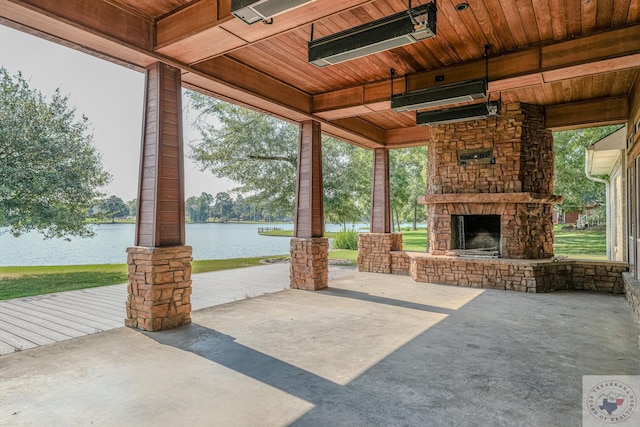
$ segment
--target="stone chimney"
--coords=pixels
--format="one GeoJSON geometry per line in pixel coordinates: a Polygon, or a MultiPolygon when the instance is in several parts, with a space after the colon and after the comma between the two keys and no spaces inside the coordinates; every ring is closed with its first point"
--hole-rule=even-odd
{"type": "Polygon", "coordinates": [[[502,107],[501,116],[486,119],[432,127],[432,137],[428,145],[428,160],[427,195],[420,200],[428,206],[429,252],[434,255],[446,255],[456,251],[492,249],[482,246],[495,245],[495,252],[504,258],[523,259],[542,259],[553,257],[553,238],[552,205],[561,201],[561,197],[553,196],[554,163],[553,140],[551,132],[545,128],[544,107],[522,104],[511,104],[502,107]]]}

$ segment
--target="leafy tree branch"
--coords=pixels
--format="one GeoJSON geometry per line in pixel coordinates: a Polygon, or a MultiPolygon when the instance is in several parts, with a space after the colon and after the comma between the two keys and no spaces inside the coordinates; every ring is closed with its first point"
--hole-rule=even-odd
{"type": "Polygon", "coordinates": [[[0,68],[0,227],[16,236],[35,229],[46,237],[89,236],[93,234],[85,223],[85,218],[94,201],[103,195],[98,189],[109,182],[111,176],[103,169],[101,156],[92,144],[92,136],[89,131],[88,119],[84,116],[78,119],[74,109],[68,106],[68,98],[57,91],[48,99],[37,90],[31,89],[20,73],[11,77],[4,68],[0,68]]]}

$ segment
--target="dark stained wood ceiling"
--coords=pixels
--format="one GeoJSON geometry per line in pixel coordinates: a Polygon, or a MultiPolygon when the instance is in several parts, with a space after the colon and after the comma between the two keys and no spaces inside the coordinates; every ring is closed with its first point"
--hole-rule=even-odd
{"type": "MultiPolygon", "coordinates": [[[[249,26],[230,15],[230,0],[65,0],[0,0],[0,22],[73,45],[110,59],[140,67],[161,60],[183,69],[183,80],[186,86],[294,121],[313,119],[321,121],[325,131],[357,144],[371,147],[385,145],[391,140],[400,145],[410,145],[429,134],[426,128],[416,129],[414,113],[396,113],[390,110],[390,69],[394,68],[399,77],[395,84],[396,89],[404,86],[404,75],[411,90],[435,85],[435,75],[447,83],[482,77],[485,73],[484,50],[488,45],[490,92],[492,99],[552,106],[604,99],[620,113],[591,120],[595,124],[621,121],[628,108],[628,96],[637,79],[640,66],[640,0],[467,0],[469,7],[462,11],[455,10],[459,0],[437,0],[437,37],[391,50],[323,68],[307,63],[307,44],[314,24],[314,37],[318,38],[406,10],[407,0],[316,0],[275,17],[271,26],[260,23],[249,26]]],[[[423,0],[413,0],[414,5],[428,3],[423,0]]],[[[599,109],[594,102],[590,110],[599,109]]]]}

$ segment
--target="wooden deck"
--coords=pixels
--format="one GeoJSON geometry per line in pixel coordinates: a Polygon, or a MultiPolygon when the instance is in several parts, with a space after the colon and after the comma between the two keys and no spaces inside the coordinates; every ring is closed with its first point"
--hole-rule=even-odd
{"type": "MultiPolygon", "coordinates": [[[[126,284],[117,285],[0,301],[0,355],[7,354],[116,328],[123,327],[125,315],[126,284]]],[[[196,310],[264,294],[283,290],[289,288],[289,263],[285,263],[256,267],[193,275],[192,309],[196,310]]],[[[341,267],[332,267],[332,276],[354,273],[353,269],[341,267]]]]}
{"type": "Polygon", "coordinates": [[[126,285],[118,285],[30,297],[0,301],[0,355],[104,331],[122,326],[125,315],[126,285]]]}

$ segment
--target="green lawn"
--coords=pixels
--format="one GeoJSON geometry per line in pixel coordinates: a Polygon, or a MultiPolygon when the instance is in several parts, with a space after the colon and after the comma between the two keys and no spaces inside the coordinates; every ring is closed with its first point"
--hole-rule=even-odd
{"type": "MultiPolygon", "coordinates": [[[[0,300],[94,287],[123,283],[127,283],[127,264],[104,264],[102,265],[55,266],[17,267],[0,267],[0,300]]],[[[265,257],[217,260],[199,260],[192,263],[193,272],[198,273],[254,266],[258,265],[265,257]]]]}
{"type": "MultiPolygon", "coordinates": [[[[603,259],[606,257],[606,234],[604,230],[563,230],[561,225],[556,225],[554,229],[554,249],[555,255],[563,255],[575,258],[582,257],[586,255],[603,259]]],[[[422,251],[426,250],[426,229],[414,231],[403,231],[403,250],[422,251]]]]}
{"type": "Polygon", "coordinates": [[[330,251],[329,256],[330,259],[341,259],[351,261],[349,265],[353,266],[357,266],[357,251],[355,250],[335,249],[330,251]]]}
{"type": "MultiPolygon", "coordinates": [[[[554,226],[554,255],[559,256],[566,256],[572,258],[602,260],[606,259],[606,232],[602,230],[595,231],[591,230],[563,230],[561,225],[554,226]]],[[[403,231],[403,250],[418,251],[426,251],[426,230],[418,230],[416,231],[403,231]]]]}
{"type": "Polygon", "coordinates": [[[260,235],[265,236],[289,237],[293,237],[293,230],[275,230],[271,231],[265,232],[260,233],[260,235]]]}
{"type": "MultiPolygon", "coordinates": [[[[127,282],[127,266],[123,264],[105,264],[103,265],[11,267],[0,267],[0,300],[78,289],[123,283],[127,282]]],[[[571,258],[590,259],[606,259],[605,231],[586,231],[562,230],[560,226],[556,226],[554,251],[556,256],[563,255],[571,258]]],[[[193,273],[199,273],[259,265],[264,257],[218,260],[201,260],[193,262],[193,273]]],[[[403,231],[403,250],[425,251],[427,236],[425,228],[415,231],[403,231]]],[[[330,258],[343,259],[351,261],[350,265],[357,266],[357,251],[349,250],[331,250],[330,258]]],[[[292,230],[282,230],[280,235],[291,236],[292,230]]],[[[326,233],[328,237],[333,237],[336,233],[326,233]]],[[[269,257],[271,258],[286,257],[286,255],[269,257]]]]}
{"type": "Polygon", "coordinates": [[[408,251],[426,251],[427,237],[427,229],[419,229],[415,231],[402,231],[403,239],[403,250],[408,251]]]}
{"type": "Polygon", "coordinates": [[[606,259],[606,232],[603,230],[563,230],[561,225],[556,225],[554,229],[554,255],[559,256],[567,256],[571,258],[588,259],[598,259],[602,260],[606,259]]]}
{"type": "Polygon", "coordinates": [[[59,266],[15,267],[0,267],[0,300],[14,298],[79,289],[123,283],[127,282],[127,266],[123,264],[105,264],[103,265],[59,266]]]}

